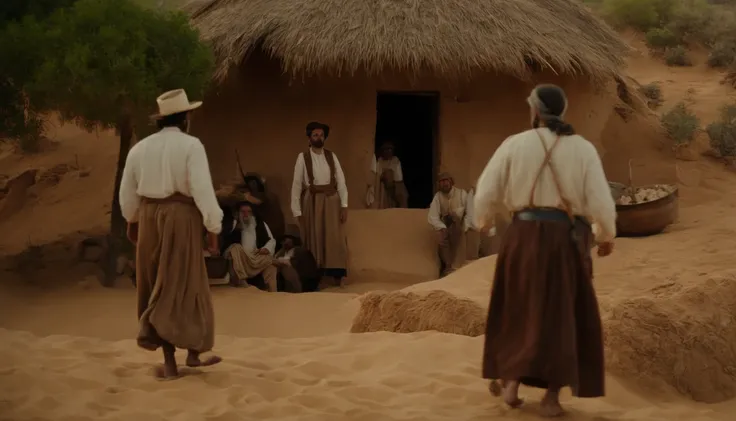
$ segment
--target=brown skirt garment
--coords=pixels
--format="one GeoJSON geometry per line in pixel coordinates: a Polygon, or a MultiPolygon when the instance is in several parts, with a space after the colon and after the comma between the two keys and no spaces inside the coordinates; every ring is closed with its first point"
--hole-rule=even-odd
{"type": "Polygon", "coordinates": [[[503,238],[497,262],[487,322],[483,363],[483,377],[489,379],[519,380],[527,386],[546,388],[550,385],[562,387],[570,386],[576,397],[596,397],[604,395],[604,359],[601,320],[596,296],[592,282],[592,261],[590,257],[592,234],[588,225],[579,224],[576,230],[581,241],[577,243],[572,240],[569,222],[547,221],[525,221],[515,220],[510,225],[503,238]]]}
{"type": "Polygon", "coordinates": [[[347,242],[344,225],[340,220],[341,203],[338,193],[311,192],[306,190],[303,196],[302,210],[304,224],[300,227],[304,247],[312,253],[320,268],[346,269],[348,257],[347,242]]]}
{"type": "Polygon", "coordinates": [[[178,348],[202,352],[210,351],[214,344],[214,314],[207,273],[203,254],[204,242],[202,217],[197,207],[182,200],[163,200],[156,201],[144,200],[139,210],[139,235],[136,254],[137,288],[139,327],[137,342],[140,347],[153,351],[167,342],[178,348]]]}

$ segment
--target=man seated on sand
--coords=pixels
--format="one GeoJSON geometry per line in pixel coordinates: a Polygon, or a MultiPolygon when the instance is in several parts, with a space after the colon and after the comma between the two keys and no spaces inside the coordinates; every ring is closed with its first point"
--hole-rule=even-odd
{"type": "Polygon", "coordinates": [[[244,201],[237,204],[238,217],[226,239],[224,256],[230,260],[230,281],[233,286],[246,286],[250,284],[257,286],[264,286],[271,292],[277,292],[277,270],[273,263],[273,257],[276,243],[267,224],[253,213],[253,205],[249,202],[244,201]]]}
{"type": "Polygon", "coordinates": [[[279,290],[281,291],[297,293],[302,292],[312,292],[317,290],[321,279],[319,268],[315,259],[311,252],[305,248],[301,246],[300,231],[298,225],[291,224],[286,227],[286,233],[282,239],[282,247],[276,254],[273,261],[274,265],[278,268],[278,276],[279,290]]]}
{"type": "Polygon", "coordinates": [[[465,244],[466,239],[465,235],[470,225],[469,214],[467,210],[467,192],[454,186],[454,179],[449,173],[445,172],[438,175],[439,190],[435,195],[430,205],[428,216],[428,221],[437,233],[438,250],[442,266],[442,276],[447,275],[461,266],[464,262],[466,257],[465,244]]]}

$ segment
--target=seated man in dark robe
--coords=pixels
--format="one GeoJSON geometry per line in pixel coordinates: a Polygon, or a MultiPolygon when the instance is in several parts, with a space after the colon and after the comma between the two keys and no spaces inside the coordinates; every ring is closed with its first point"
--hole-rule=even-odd
{"type": "Polygon", "coordinates": [[[254,204],[254,213],[268,225],[274,237],[279,242],[285,233],[285,219],[278,196],[270,191],[267,186],[265,178],[258,173],[250,172],[245,174],[244,179],[246,190],[252,196],[249,200],[254,204]]]}
{"type": "Polygon", "coordinates": [[[223,254],[230,262],[230,284],[236,286],[244,286],[250,284],[272,292],[277,292],[277,268],[272,264],[276,243],[267,224],[253,213],[253,205],[249,202],[241,202],[237,204],[238,212],[238,219],[229,229],[223,249],[223,254]]]}
{"type": "Polygon", "coordinates": [[[301,246],[300,231],[298,225],[290,224],[286,229],[286,233],[283,238],[282,243],[282,248],[276,253],[273,263],[278,269],[278,274],[279,290],[289,292],[312,292],[317,290],[320,282],[320,273],[316,260],[310,251],[301,246]]]}

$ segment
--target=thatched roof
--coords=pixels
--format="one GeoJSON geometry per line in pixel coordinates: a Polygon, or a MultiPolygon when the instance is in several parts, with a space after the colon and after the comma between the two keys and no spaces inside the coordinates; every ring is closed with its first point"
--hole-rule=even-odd
{"type": "Polygon", "coordinates": [[[250,52],[259,48],[271,56],[280,59],[286,72],[311,74],[325,71],[336,74],[361,70],[374,74],[390,68],[415,72],[428,70],[445,78],[464,77],[475,71],[496,71],[524,78],[530,75],[530,61],[559,73],[580,74],[595,77],[609,77],[621,68],[627,47],[613,31],[593,15],[577,0],[196,0],[187,7],[193,23],[204,39],[212,42],[218,62],[217,79],[224,80],[230,68],[243,62],[250,52]]]}

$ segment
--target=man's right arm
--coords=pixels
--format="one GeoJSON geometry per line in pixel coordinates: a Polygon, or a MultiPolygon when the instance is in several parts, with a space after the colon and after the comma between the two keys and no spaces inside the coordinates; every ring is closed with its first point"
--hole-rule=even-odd
{"type": "Polygon", "coordinates": [[[302,215],[301,200],[303,185],[304,161],[303,154],[300,153],[295,164],[291,192],[291,208],[294,218],[298,218],[302,215]]]}
{"type": "Polygon", "coordinates": [[[436,193],[430,205],[428,216],[428,222],[435,230],[439,230],[446,229],[446,225],[442,221],[440,217],[440,208],[439,199],[436,193]]]}
{"type": "Polygon", "coordinates": [[[222,228],[223,212],[218,203],[214,189],[205,149],[201,142],[198,140],[190,146],[187,161],[187,169],[190,189],[190,193],[202,215],[205,227],[207,231],[213,234],[221,234],[222,228]]]}

